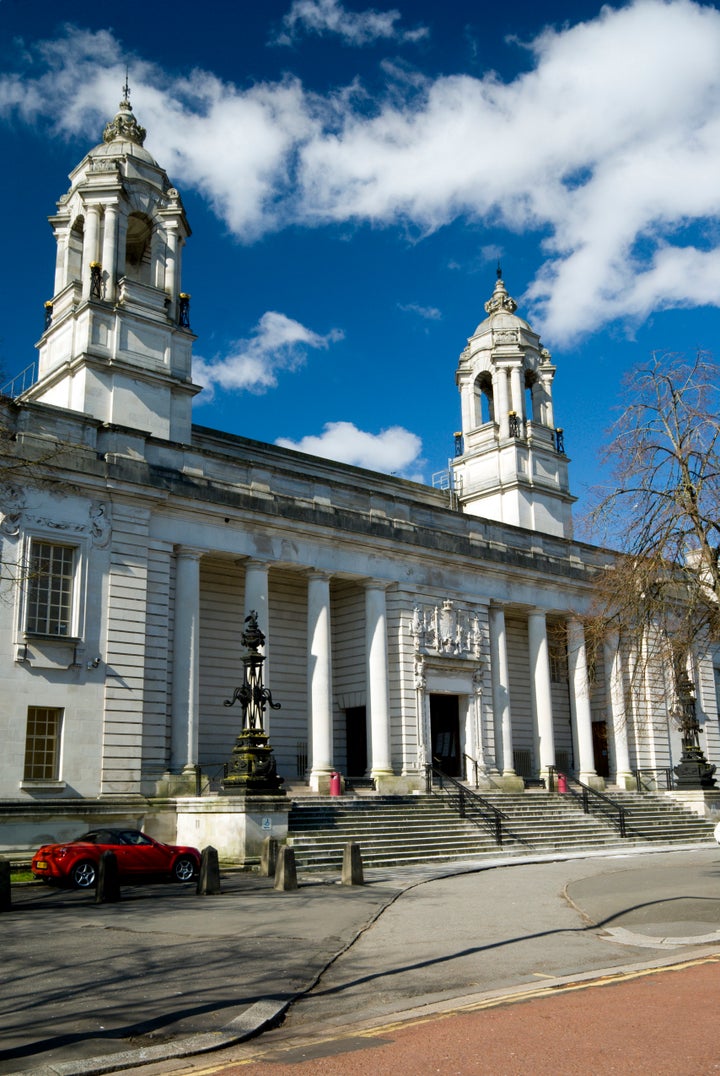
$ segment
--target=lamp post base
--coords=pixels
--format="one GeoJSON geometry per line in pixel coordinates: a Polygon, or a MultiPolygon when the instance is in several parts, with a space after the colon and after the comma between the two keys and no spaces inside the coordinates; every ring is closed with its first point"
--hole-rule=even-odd
{"type": "Polygon", "coordinates": [[[239,735],[234,746],[227,776],[222,781],[222,795],[286,795],[285,790],[281,786],[285,780],[277,774],[275,758],[266,733],[259,730],[244,729],[239,735]]]}
{"type": "Polygon", "coordinates": [[[678,790],[689,789],[705,789],[714,788],[716,784],[714,777],[716,766],[707,762],[703,753],[699,748],[690,747],[684,749],[678,766],[674,767],[674,772],[677,780],[675,786],[678,790]]]}

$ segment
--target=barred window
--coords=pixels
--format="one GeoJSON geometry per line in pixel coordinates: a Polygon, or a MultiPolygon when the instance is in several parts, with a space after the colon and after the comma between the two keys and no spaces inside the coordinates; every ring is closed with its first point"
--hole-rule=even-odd
{"type": "Polygon", "coordinates": [[[63,712],[62,708],[28,707],[24,775],[24,780],[59,780],[60,746],[63,712]]]}
{"type": "Polygon", "coordinates": [[[71,632],[75,547],[33,540],[30,548],[26,629],[29,633],[53,636],[69,636],[71,632]]]}

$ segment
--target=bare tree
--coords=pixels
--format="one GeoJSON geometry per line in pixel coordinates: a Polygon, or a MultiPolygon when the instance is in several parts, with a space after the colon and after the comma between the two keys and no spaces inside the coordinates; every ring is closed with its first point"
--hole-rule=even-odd
{"type": "Polygon", "coordinates": [[[635,655],[636,667],[644,667],[655,658],[673,660],[676,682],[695,646],[720,639],[720,369],[708,354],[699,353],[691,361],[680,355],[654,355],[651,361],[631,371],[624,383],[625,398],[622,413],[613,427],[604,460],[613,468],[610,487],[597,492],[590,519],[597,536],[598,528],[605,543],[621,552],[598,585],[595,624],[604,631],[608,624],[622,630],[635,655]]]}

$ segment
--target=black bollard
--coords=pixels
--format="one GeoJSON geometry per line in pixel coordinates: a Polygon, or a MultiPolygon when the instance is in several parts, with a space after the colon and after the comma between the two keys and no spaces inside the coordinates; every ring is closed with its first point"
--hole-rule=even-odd
{"type": "Polygon", "coordinates": [[[117,858],[115,853],[111,851],[104,851],[100,857],[96,879],[96,895],[95,900],[96,904],[116,902],[121,899],[117,858]]]}
{"type": "Polygon", "coordinates": [[[11,910],[11,885],[10,862],[6,860],[0,860],[0,912],[11,910]]]}
{"type": "Polygon", "coordinates": [[[259,873],[260,877],[274,877],[277,865],[278,849],[278,839],[270,836],[264,839],[261,851],[261,855],[259,873]]]}
{"type": "Polygon", "coordinates": [[[220,874],[217,850],[211,846],[207,846],[202,850],[200,867],[196,889],[197,895],[216,895],[221,893],[220,874]]]}

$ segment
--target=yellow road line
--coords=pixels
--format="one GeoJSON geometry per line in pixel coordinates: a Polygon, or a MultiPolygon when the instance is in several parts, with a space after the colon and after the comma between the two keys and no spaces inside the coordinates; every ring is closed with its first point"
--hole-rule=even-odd
{"type": "Polygon", "coordinates": [[[265,1050],[260,1050],[251,1057],[223,1063],[208,1068],[192,1070],[193,1076],[204,1076],[260,1062],[272,1054],[280,1064],[280,1055],[285,1051],[294,1053],[306,1046],[310,1047],[350,1038],[373,1038],[406,1028],[418,1026],[434,1020],[440,1020],[455,1015],[479,1011],[539,998],[550,997],[579,990],[625,982],[668,971],[677,971],[701,965],[720,962],[720,954],[695,958],[674,964],[609,974],[604,976],[551,987],[531,986],[528,990],[491,997],[447,1010],[439,1011],[358,1030],[348,1029],[342,1032],[311,1039],[298,1041],[286,1046],[276,1045],[265,1050]]]}

